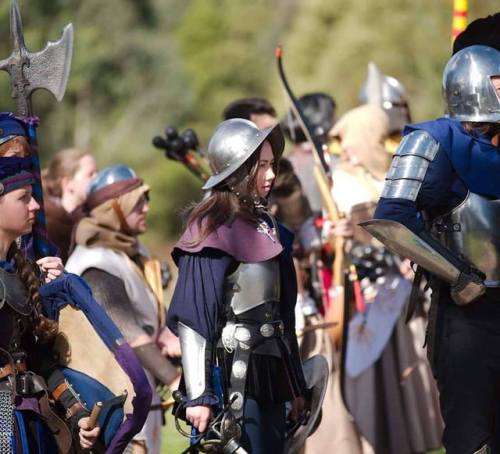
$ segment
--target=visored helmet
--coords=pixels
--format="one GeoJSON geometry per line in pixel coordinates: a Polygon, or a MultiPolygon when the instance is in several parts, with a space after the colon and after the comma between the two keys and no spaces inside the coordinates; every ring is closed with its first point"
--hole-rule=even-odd
{"type": "Polygon", "coordinates": [[[473,45],[465,48],[455,54],[448,62],[443,73],[442,87],[449,117],[460,121],[481,122],[500,122],[500,99],[491,80],[492,76],[500,76],[500,52],[490,47],[479,45],[473,45]]]}
{"type": "Polygon", "coordinates": [[[98,191],[103,188],[112,184],[125,180],[136,179],[137,177],[134,171],[129,167],[125,165],[121,164],[116,164],[118,165],[113,165],[102,170],[94,177],[89,186],[88,193],[91,194],[98,191]]]}
{"type": "Polygon", "coordinates": [[[368,62],[368,73],[367,78],[362,87],[359,94],[359,99],[362,104],[372,104],[384,109],[388,115],[390,123],[389,128],[391,133],[398,131],[402,131],[404,127],[410,120],[408,105],[408,96],[405,88],[400,81],[393,77],[385,75],[379,69],[374,62],[368,62]]]}
{"type": "Polygon", "coordinates": [[[269,141],[275,157],[278,158],[282,154],[284,147],[284,139],[279,125],[261,130],[250,120],[236,118],[224,121],[217,127],[209,142],[207,153],[208,160],[213,174],[207,181],[202,189],[206,190],[212,188],[225,180],[236,172],[250,157],[261,145],[265,140],[269,141]]]}

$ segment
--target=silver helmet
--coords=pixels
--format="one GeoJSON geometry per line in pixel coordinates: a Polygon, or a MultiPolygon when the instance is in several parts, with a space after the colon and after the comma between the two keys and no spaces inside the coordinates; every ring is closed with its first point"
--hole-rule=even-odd
{"type": "Polygon", "coordinates": [[[359,101],[363,104],[372,104],[384,109],[388,115],[390,121],[389,128],[391,133],[403,130],[405,125],[410,121],[407,92],[405,88],[396,78],[382,74],[374,62],[369,62],[367,79],[364,83],[359,94],[359,101]]]}
{"type": "Polygon", "coordinates": [[[461,121],[480,122],[500,122],[500,97],[497,93],[491,79],[494,76],[500,76],[500,52],[493,48],[480,45],[473,45],[465,48],[455,54],[447,63],[443,73],[442,88],[447,107],[448,117],[461,121]]]}
{"type": "Polygon", "coordinates": [[[278,157],[282,154],[284,147],[284,140],[282,132],[279,125],[261,130],[251,121],[244,119],[235,118],[224,121],[217,127],[209,142],[207,153],[208,160],[213,174],[207,181],[203,187],[204,190],[210,189],[232,176],[250,157],[261,145],[265,140],[269,141],[273,151],[274,156],[278,157]]]}
{"type": "Polygon", "coordinates": [[[95,192],[107,186],[117,182],[132,179],[137,177],[134,171],[129,167],[125,165],[121,164],[116,164],[118,165],[113,165],[102,170],[94,177],[89,185],[88,192],[90,194],[95,192]]]}

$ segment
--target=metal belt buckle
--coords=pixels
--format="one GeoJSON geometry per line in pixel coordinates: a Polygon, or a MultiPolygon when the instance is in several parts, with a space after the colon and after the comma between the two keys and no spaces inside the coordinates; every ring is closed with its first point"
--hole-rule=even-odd
{"type": "Polygon", "coordinates": [[[259,330],[261,335],[266,338],[272,337],[274,335],[275,329],[273,325],[269,323],[266,323],[262,325],[259,330]]]}
{"type": "Polygon", "coordinates": [[[31,377],[27,374],[19,374],[17,377],[17,393],[20,394],[31,394],[32,392],[32,384],[31,377]]]}
{"type": "Polygon", "coordinates": [[[16,375],[16,389],[18,394],[34,394],[45,389],[42,383],[38,382],[43,379],[32,372],[24,372],[16,375]]]}

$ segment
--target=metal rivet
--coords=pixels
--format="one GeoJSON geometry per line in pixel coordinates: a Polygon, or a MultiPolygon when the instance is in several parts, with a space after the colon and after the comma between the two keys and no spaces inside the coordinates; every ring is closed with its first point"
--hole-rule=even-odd
{"type": "Polygon", "coordinates": [[[271,324],[267,324],[267,323],[260,327],[260,333],[262,336],[267,338],[273,336],[274,332],[274,328],[271,324]]]}
{"type": "Polygon", "coordinates": [[[235,338],[239,341],[243,342],[247,342],[250,340],[251,336],[250,331],[246,328],[242,327],[238,327],[236,330],[235,334],[235,338]]]}
{"type": "Polygon", "coordinates": [[[232,373],[234,377],[238,379],[242,379],[245,377],[247,370],[247,366],[244,361],[238,360],[233,363],[232,368],[232,373]]]}
{"type": "Polygon", "coordinates": [[[230,396],[229,400],[232,401],[231,408],[235,410],[240,410],[243,406],[243,397],[241,393],[239,392],[233,392],[230,396]]]}

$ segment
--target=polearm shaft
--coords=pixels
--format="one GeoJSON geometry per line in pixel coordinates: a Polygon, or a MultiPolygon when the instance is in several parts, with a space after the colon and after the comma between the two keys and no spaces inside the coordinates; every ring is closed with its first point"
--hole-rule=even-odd
{"type": "Polygon", "coordinates": [[[60,39],[56,42],[49,42],[42,51],[34,53],[29,52],[24,43],[23,29],[22,22],[17,0],[11,0],[10,15],[10,33],[13,51],[7,59],[0,61],[0,70],[4,70],[10,75],[11,89],[11,95],[16,103],[16,114],[25,119],[29,126],[29,139],[33,154],[33,164],[36,181],[33,188],[34,197],[41,207],[37,213],[33,230],[34,252],[36,257],[42,257],[48,255],[51,249],[47,236],[46,223],[43,207],[43,194],[40,170],[40,163],[37,143],[36,128],[39,122],[33,116],[31,96],[36,89],[45,89],[52,93],[59,102],[63,98],[70,70],[73,44],[73,28],[71,24],[66,26],[60,39]]]}

